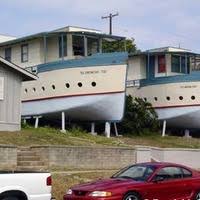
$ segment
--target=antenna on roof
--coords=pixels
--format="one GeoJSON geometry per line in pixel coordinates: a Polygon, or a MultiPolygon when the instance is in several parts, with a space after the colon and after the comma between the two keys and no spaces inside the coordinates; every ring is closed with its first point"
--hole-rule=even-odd
{"type": "Polygon", "coordinates": [[[119,16],[119,13],[118,12],[115,14],[110,13],[108,16],[103,16],[100,18],[104,19],[108,19],[109,17],[109,34],[112,35],[112,21],[113,17],[119,16]]]}

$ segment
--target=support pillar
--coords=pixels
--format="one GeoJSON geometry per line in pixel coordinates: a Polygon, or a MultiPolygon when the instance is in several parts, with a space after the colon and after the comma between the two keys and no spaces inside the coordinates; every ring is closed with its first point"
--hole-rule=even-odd
{"type": "Polygon", "coordinates": [[[44,52],[44,63],[48,62],[47,61],[47,37],[46,34],[43,38],[44,52]]]}
{"type": "Polygon", "coordinates": [[[84,36],[84,56],[88,56],[88,51],[87,38],[88,37],[84,36]]]}
{"type": "Polygon", "coordinates": [[[187,138],[191,138],[190,133],[191,132],[187,129],[185,129],[184,134],[185,134],[184,137],[187,138]]]}
{"type": "Polygon", "coordinates": [[[107,138],[110,138],[111,127],[111,123],[110,122],[106,122],[105,125],[105,133],[107,138]]]}
{"type": "Polygon", "coordinates": [[[165,137],[166,131],[166,120],[164,120],[163,123],[162,136],[163,137],[165,137]]]}
{"type": "Polygon", "coordinates": [[[35,129],[37,129],[39,124],[39,119],[43,116],[37,116],[33,117],[35,120],[35,129]]]}
{"type": "Polygon", "coordinates": [[[65,124],[65,112],[62,112],[61,117],[62,115],[62,127],[61,131],[62,133],[66,133],[65,124]]]}
{"type": "Polygon", "coordinates": [[[115,133],[117,137],[119,136],[117,126],[116,121],[114,124],[115,133]]]}
{"type": "Polygon", "coordinates": [[[95,131],[95,123],[93,123],[95,122],[91,123],[91,134],[93,135],[97,135],[95,131]]]}

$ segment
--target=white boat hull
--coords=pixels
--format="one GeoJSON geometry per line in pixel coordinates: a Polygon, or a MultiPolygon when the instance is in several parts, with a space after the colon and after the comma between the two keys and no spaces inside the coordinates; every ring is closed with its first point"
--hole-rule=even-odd
{"type": "Polygon", "coordinates": [[[166,120],[168,126],[173,127],[186,128],[186,129],[190,128],[199,129],[200,127],[200,106],[192,106],[188,107],[180,107],[168,108],[156,109],[156,111],[158,115],[159,120],[164,121],[162,120],[166,120]]]}
{"type": "Polygon", "coordinates": [[[46,115],[50,116],[54,116],[58,113],[65,112],[67,116],[71,119],[76,119],[85,121],[100,121],[98,120],[117,121],[123,118],[124,109],[122,105],[125,99],[125,92],[120,93],[101,94],[93,95],[80,96],[70,97],[64,97],[51,99],[32,101],[22,103],[22,117],[29,116],[36,116],[40,115],[44,116],[46,115]]]}

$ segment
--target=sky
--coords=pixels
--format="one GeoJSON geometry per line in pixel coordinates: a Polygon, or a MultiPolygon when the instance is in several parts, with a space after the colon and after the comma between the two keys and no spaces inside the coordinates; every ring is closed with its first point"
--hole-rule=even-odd
{"type": "Polygon", "coordinates": [[[69,25],[92,28],[101,30],[107,34],[109,30],[109,24],[107,19],[101,19],[101,17],[109,14],[119,12],[119,16],[113,19],[113,34],[135,39],[135,42],[138,48],[142,50],[166,46],[172,46],[185,48],[200,53],[200,0],[1,0],[0,13],[0,24],[1,22],[0,34],[9,35],[19,37],[35,33],[52,30],[69,25]]]}

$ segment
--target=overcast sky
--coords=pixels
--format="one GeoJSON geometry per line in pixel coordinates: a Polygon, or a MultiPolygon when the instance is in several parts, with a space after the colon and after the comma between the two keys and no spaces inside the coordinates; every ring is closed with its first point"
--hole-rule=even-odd
{"type": "Polygon", "coordinates": [[[135,39],[138,48],[144,50],[150,48],[165,46],[179,46],[196,51],[200,53],[200,0],[1,0],[0,13],[0,24],[1,22],[0,34],[6,34],[19,37],[25,35],[45,31],[49,31],[64,26],[70,25],[93,28],[102,30],[104,32],[108,32],[108,20],[101,20],[101,16],[106,15],[111,12],[119,12],[120,16],[113,19],[113,34],[136,38],[135,39]]]}

